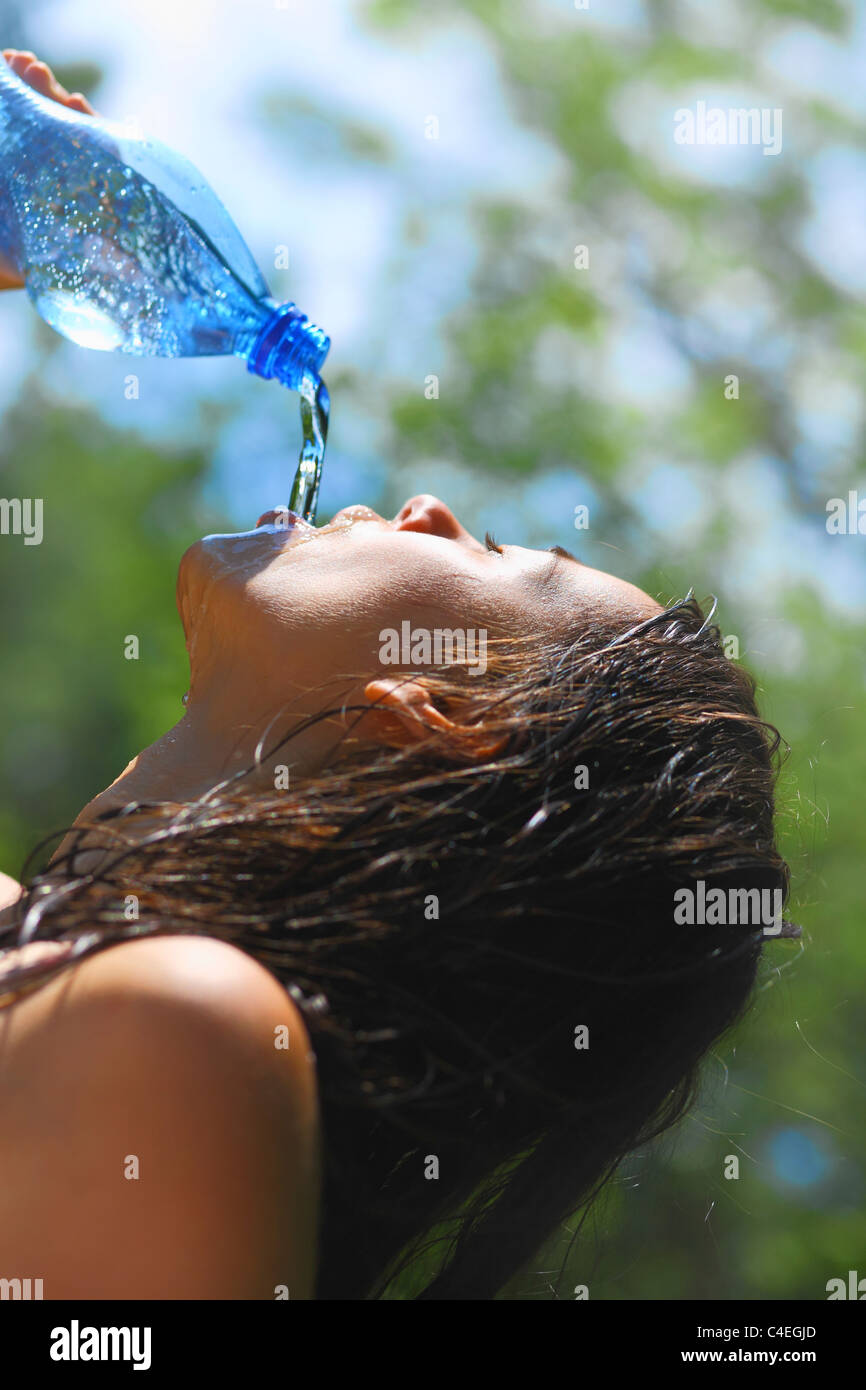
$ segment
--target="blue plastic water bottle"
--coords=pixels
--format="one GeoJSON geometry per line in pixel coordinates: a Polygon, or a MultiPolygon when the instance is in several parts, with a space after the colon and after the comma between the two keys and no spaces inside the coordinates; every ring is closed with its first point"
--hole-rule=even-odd
{"type": "Polygon", "coordinates": [[[331,342],[292,302],[277,305],[239,231],[215,193],[192,164],[158,141],[132,136],[121,125],[73,111],[35,92],[0,59],[0,251],[19,273],[38,312],[54,329],[81,346],[130,354],[170,357],[234,354],[246,360],[249,370],[300,392],[304,444],[289,506],[308,520],[314,520],[330,402],[319,372],[331,342]]]}

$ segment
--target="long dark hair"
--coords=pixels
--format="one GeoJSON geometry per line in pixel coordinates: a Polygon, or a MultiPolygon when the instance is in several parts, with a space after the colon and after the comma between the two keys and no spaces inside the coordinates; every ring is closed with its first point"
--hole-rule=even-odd
{"type": "Polygon", "coordinates": [[[539,635],[497,648],[483,678],[445,669],[423,676],[437,702],[457,723],[478,721],[504,745],[482,763],[445,752],[438,735],[399,751],[348,743],[328,768],[288,790],[261,789],[235,778],[192,805],[148,806],[153,824],[142,838],[127,832],[135,807],[96,822],[106,854],[97,874],[76,876],[73,852],[30,881],[20,939],[73,941],[77,958],[137,934],[199,932],[238,944],[283,981],[303,1012],[316,1054],[325,1144],[318,1298],[382,1297],[399,1274],[420,1298],[490,1299],[531,1260],[548,1237],[598,1193],[626,1153],[678,1120],[691,1100],[702,1055],[745,1009],[764,939],[759,925],[676,925],[673,893],[698,883],[788,891],[788,871],[774,841],[774,785],[779,736],[758,717],[752,677],[724,654],[719,633],[691,596],[627,630],[602,618],[586,620],[567,643],[539,635]],[[136,897],[139,919],[125,921],[124,901],[136,897]]]}

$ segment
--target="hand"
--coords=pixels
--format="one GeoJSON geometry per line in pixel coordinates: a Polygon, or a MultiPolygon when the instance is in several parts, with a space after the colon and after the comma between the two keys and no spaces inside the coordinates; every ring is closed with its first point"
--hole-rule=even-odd
{"type": "MultiPolygon", "coordinates": [[[[12,49],[3,49],[3,56],[13,71],[37,92],[73,110],[92,115],[96,115],[90,104],[81,93],[69,93],[57,80],[48,65],[37,59],[32,52],[12,49]]],[[[24,282],[15,268],[0,253],[0,290],[23,288],[24,282]]]]}

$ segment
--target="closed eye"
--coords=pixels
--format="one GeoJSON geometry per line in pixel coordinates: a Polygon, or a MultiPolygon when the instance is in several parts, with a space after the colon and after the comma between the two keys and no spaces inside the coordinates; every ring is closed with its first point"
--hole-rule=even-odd
{"type": "MultiPolygon", "coordinates": [[[[554,545],[548,548],[548,552],[552,554],[559,559],[565,559],[577,564],[581,563],[576,556],[565,548],[559,545],[554,545]]],[[[497,543],[494,536],[488,530],[485,534],[485,543],[487,550],[503,556],[504,552],[503,547],[497,543]]]]}

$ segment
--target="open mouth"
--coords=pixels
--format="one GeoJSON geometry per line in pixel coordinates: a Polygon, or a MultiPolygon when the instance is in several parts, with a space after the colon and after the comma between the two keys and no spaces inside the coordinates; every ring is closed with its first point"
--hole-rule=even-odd
{"type": "Polygon", "coordinates": [[[256,523],[256,529],[266,526],[272,527],[276,529],[291,530],[297,525],[308,526],[298,515],[287,507],[279,507],[270,509],[261,515],[256,523]]]}
{"type": "Polygon", "coordinates": [[[347,530],[359,522],[375,521],[381,523],[383,519],[368,506],[361,504],[355,504],[338,511],[325,526],[317,527],[286,506],[280,506],[269,509],[260,515],[253,531],[233,533],[240,537],[253,536],[258,530],[273,534],[297,531],[308,536],[332,531],[347,530]]]}

